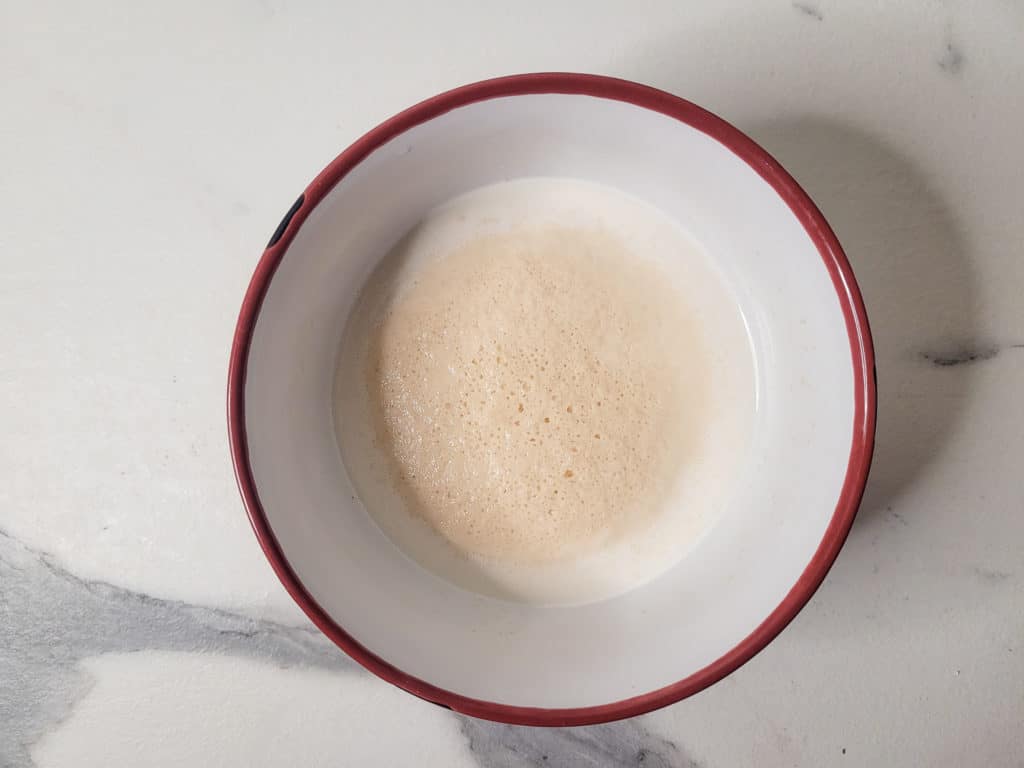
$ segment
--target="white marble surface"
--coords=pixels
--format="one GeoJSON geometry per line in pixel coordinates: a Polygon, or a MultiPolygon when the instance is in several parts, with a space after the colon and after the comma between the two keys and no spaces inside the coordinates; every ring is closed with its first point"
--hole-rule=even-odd
{"type": "Polygon", "coordinates": [[[332,765],[503,766],[1024,766],[1024,19],[1024,6],[1013,0],[910,2],[610,2],[284,3],[279,1],[145,4],[0,1],[0,426],[0,766],[332,765]],[[509,728],[459,718],[374,680],[322,640],[292,605],[259,553],[235,490],[225,439],[224,388],[232,325],[252,268],[277,221],[312,175],[361,132],[413,101],[455,84],[508,72],[551,69],[593,71],[645,81],[701,102],[749,132],[791,169],[831,219],[861,280],[876,335],[881,408],[875,470],[852,537],[820,592],[778,641],[726,681],[679,705],[633,721],[572,731],[509,728]]]}

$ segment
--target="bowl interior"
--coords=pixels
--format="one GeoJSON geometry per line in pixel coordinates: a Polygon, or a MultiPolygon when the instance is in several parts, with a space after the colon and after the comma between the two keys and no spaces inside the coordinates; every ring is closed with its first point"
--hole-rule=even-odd
{"type": "Polygon", "coordinates": [[[855,387],[865,373],[853,357],[844,300],[813,237],[779,194],[752,166],[714,138],[672,117],[622,101],[579,94],[547,93],[498,97],[459,106],[403,131],[372,151],[321,198],[296,231],[269,285],[252,334],[244,386],[244,420],[252,478],[268,525],[294,575],[327,616],[364,648],[407,675],[454,694],[506,706],[559,709],[601,706],[658,690],[691,676],[729,654],[781,605],[821,547],[843,490],[856,429],[855,387]],[[742,307],[754,349],[758,410],[751,454],[735,474],[731,501],[723,517],[676,567],[643,587],[606,601],[576,606],[548,607],[500,601],[463,591],[426,572],[397,551],[365,512],[341,464],[330,411],[336,354],[347,314],[365,278],[397,239],[432,208],[481,185],[527,176],[565,176],[611,185],[653,204],[677,220],[712,256],[742,307]]]}

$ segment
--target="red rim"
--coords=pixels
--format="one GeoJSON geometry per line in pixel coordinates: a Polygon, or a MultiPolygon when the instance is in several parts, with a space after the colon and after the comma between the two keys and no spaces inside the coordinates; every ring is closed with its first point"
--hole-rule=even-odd
{"type": "Polygon", "coordinates": [[[417,696],[468,715],[511,724],[558,726],[594,724],[642,714],[686,698],[727,676],[759,652],[795,617],[820,585],[844,543],[861,500],[873,452],[876,409],[873,348],[864,306],[854,275],[839,242],[817,207],[779,163],[747,136],[717,116],[679,97],[637,83],[600,76],[569,73],[539,73],[504,77],[471,84],[441,94],[405,110],[368,132],[329,164],[305,190],[304,198],[276,241],[264,251],[245,295],[234,336],[228,376],[228,431],[233,464],[241,495],[258,541],[284,587],[314,623],[345,652],[376,675],[417,696]],[[437,687],[401,671],[359,644],[318,605],[295,575],[276,540],[257,495],[247,447],[244,407],[244,390],[248,354],[254,328],[266,290],[293,237],[309,213],[337,183],[375,149],[405,131],[453,109],[492,98],[545,93],[576,94],[620,101],[672,117],[712,137],[749,164],[787,203],[816,246],[830,274],[845,318],[854,370],[854,431],[847,470],[835,512],[813,557],[794,586],[769,616],[733,649],[703,669],[669,686],[624,700],[593,707],[554,709],[512,706],[468,698],[437,687]]]}

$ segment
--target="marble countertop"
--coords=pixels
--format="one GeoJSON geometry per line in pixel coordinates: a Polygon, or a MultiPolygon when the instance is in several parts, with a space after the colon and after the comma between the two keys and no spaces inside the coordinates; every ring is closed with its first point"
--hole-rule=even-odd
{"type": "Polygon", "coordinates": [[[169,4],[39,2],[5,5],[0,24],[0,325],[5,329],[0,366],[0,766],[330,765],[501,766],[1024,766],[1024,6],[1011,0],[910,2],[588,2],[287,4],[277,0],[191,2],[169,4]],[[416,100],[469,80],[527,70],[588,70],[643,81],[695,100],[749,131],[792,171],[832,221],[861,281],[877,341],[880,406],[876,462],[860,517],[830,576],[806,609],[770,647],[722,683],[676,706],[631,721],[580,729],[518,729],[461,718],[402,693],[362,671],[313,630],[280,587],[256,544],[238,498],[227,451],[224,408],[227,353],[240,300],[267,237],[306,182],[362,131],[416,100]]]}

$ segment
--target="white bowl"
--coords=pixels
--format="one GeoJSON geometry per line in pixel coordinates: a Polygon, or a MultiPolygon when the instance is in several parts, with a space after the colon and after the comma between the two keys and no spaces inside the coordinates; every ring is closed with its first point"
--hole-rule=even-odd
{"type": "Polygon", "coordinates": [[[367,668],[412,693],[470,715],[514,723],[554,725],[586,724],[635,715],[686,697],[723,677],[763,648],[797,613],[821,582],[845,539],[864,488],[873,445],[875,406],[873,354],[867,320],[851,269],[833,233],[810,199],[776,161],[736,129],[690,102],[635,83],[579,74],[533,74],[491,80],[455,89],[412,107],[369,132],[339,156],[311,183],[281,224],[259,262],[238,320],[229,373],[229,432],[239,486],[258,539],[287,590],[322,631],[367,668]],[[330,409],[335,358],[345,318],[366,276],[399,237],[434,207],[477,187],[515,177],[573,177],[608,184],[650,202],[674,218],[712,255],[741,303],[754,350],[758,404],[751,460],[737,477],[729,508],[686,557],[662,576],[620,596],[582,606],[546,606],[500,601],[460,589],[426,573],[397,550],[363,508],[340,461],[330,409]]]}

